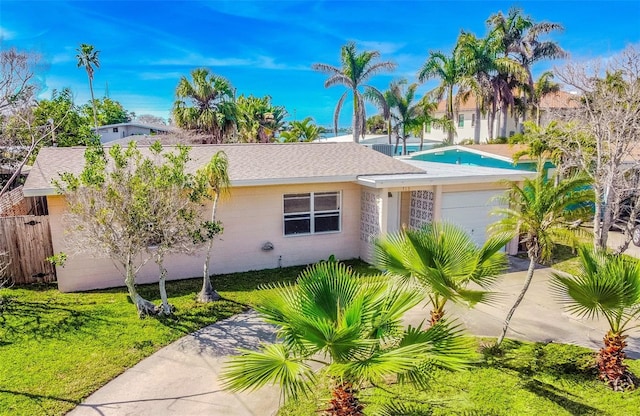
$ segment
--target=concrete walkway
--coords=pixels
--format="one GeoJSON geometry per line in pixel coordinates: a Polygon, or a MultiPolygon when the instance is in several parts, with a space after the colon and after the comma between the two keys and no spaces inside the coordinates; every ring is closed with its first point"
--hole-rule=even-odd
{"type": "MultiPolygon", "coordinates": [[[[222,390],[218,379],[225,356],[234,354],[236,347],[256,348],[260,342],[274,342],[273,328],[262,322],[252,310],[212,325],[183,338],[159,351],[125,372],[94,393],[69,414],[75,416],[118,415],[154,416],[173,415],[267,416],[276,414],[279,404],[279,391],[275,388],[266,388],[249,393],[235,394],[222,390]]],[[[523,340],[577,344],[596,349],[601,347],[607,328],[607,323],[576,319],[564,312],[550,294],[547,282],[551,269],[542,268],[537,270],[527,295],[513,317],[508,337],[523,340]]],[[[498,286],[498,290],[505,293],[498,304],[493,306],[479,305],[473,310],[451,305],[448,313],[457,318],[474,335],[497,337],[501,331],[503,319],[522,287],[526,273],[527,260],[513,259],[514,272],[504,275],[498,286]]],[[[417,325],[428,316],[428,309],[419,306],[407,314],[407,323],[417,325]]],[[[637,330],[628,340],[628,356],[640,359],[640,338],[637,330]]]]}

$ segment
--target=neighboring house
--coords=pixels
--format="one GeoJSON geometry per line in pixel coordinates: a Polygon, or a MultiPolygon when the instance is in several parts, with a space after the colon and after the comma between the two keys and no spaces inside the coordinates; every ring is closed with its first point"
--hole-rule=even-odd
{"type": "MultiPolygon", "coordinates": [[[[475,96],[471,95],[466,102],[459,103],[453,120],[456,130],[453,144],[468,140],[484,144],[489,136],[488,131],[489,124],[486,112],[480,114],[480,120],[476,120],[476,101],[475,96]]],[[[546,95],[542,98],[539,108],[540,125],[547,125],[554,117],[554,113],[566,109],[578,107],[577,95],[564,91],[560,91],[546,95]]],[[[442,142],[447,140],[447,132],[441,128],[435,126],[425,125],[425,139],[442,142]]],[[[510,111],[507,115],[507,126],[506,131],[508,138],[521,130],[521,119],[516,119],[510,111]]],[[[493,132],[493,138],[500,137],[502,113],[498,110],[494,121],[493,132]]],[[[446,101],[439,102],[436,110],[433,115],[438,118],[444,117],[446,108],[446,101]]],[[[537,110],[533,116],[534,120],[539,116],[537,110]]],[[[527,119],[532,119],[530,114],[527,119]]]]}
{"type": "MultiPolygon", "coordinates": [[[[427,222],[441,219],[459,223],[469,231],[478,244],[486,239],[486,226],[493,220],[488,213],[497,203],[492,199],[507,188],[500,180],[520,181],[533,173],[523,171],[465,166],[455,168],[450,165],[417,161],[403,162],[354,143],[293,143],[286,144],[193,145],[188,170],[193,172],[208,161],[219,150],[225,151],[229,160],[229,174],[232,186],[229,197],[221,201],[217,215],[224,225],[224,234],[215,242],[211,273],[224,273],[307,264],[335,255],[339,259],[360,258],[371,261],[373,242],[379,235],[400,230],[403,226],[416,228],[427,222]]],[[[53,247],[55,253],[66,251],[64,219],[66,208],[64,197],[56,194],[51,182],[62,172],[79,172],[84,162],[84,148],[43,148],[39,154],[24,189],[26,196],[44,195],[48,199],[53,247]]],[[[90,258],[80,253],[70,257],[63,268],[58,268],[58,284],[61,291],[72,291],[121,286],[124,280],[110,260],[90,258]]],[[[201,276],[203,256],[174,256],[166,261],[171,279],[201,276]]],[[[139,283],[157,280],[157,268],[149,263],[139,272],[139,283]]]]}
{"type": "Polygon", "coordinates": [[[166,134],[175,130],[172,126],[142,124],[134,122],[126,122],[128,123],[123,123],[100,126],[96,129],[92,127],[92,131],[96,131],[100,138],[101,143],[105,143],[131,136],[140,135],[157,135],[166,134]]]}

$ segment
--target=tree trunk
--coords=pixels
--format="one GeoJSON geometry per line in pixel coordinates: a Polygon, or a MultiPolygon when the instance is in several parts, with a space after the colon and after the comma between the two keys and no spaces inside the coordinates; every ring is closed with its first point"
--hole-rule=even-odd
{"type": "MultiPolygon", "coordinates": [[[[206,257],[203,268],[203,286],[197,297],[197,301],[204,303],[220,300],[221,296],[214,290],[211,282],[209,269],[213,242],[213,238],[208,241],[206,257]]],[[[216,213],[219,196],[218,190],[216,191],[213,203],[211,221],[214,222],[216,213]]]]}
{"type": "Polygon", "coordinates": [[[162,304],[159,312],[167,316],[171,315],[173,313],[174,307],[168,303],[168,298],[166,290],[166,282],[167,270],[163,266],[163,257],[162,255],[158,257],[156,262],[159,268],[159,290],[161,298],[162,304]]]}
{"type": "Polygon", "coordinates": [[[474,144],[479,144],[480,142],[481,128],[481,120],[480,122],[481,113],[479,104],[476,101],[475,115],[474,136],[474,144]]]}
{"type": "Polygon", "coordinates": [[[489,110],[488,117],[488,139],[491,140],[494,138],[494,127],[496,112],[495,104],[492,104],[492,108],[489,110]]]}
{"type": "Polygon", "coordinates": [[[624,362],[626,355],[623,350],[627,345],[625,340],[627,336],[609,331],[603,340],[605,347],[600,349],[596,360],[600,379],[606,382],[615,391],[621,391],[633,389],[635,386],[634,376],[629,372],[628,367],[624,362]]]}
{"type": "Polygon", "coordinates": [[[354,91],[353,96],[354,94],[353,115],[352,123],[353,135],[353,140],[355,143],[359,143],[359,122],[358,118],[359,112],[357,94],[358,93],[354,91]]]}
{"type": "Polygon", "coordinates": [[[355,392],[351,383],[344,382],[335,387],[332,392],[332,398],[327,409],[325,411],[328,416],[364,416],[363,410],[364,408],[355,395],[355,392]]]}
{"type": "Polygon", "coordinates": [[[98,130],[97,114],[93,89],[92,82],[92,77],[88,74],[89,83],[91,96],[92,105],[94,120],[94,124],[96,131],[95,133],[98,134],[97,128],[98,130]]]}
{"type": "Polygon", "coordinates": [[[135,276],[133,271],[133,267],[129,258],[125,267],[125,271],[126,275],[125,280],[125,284],[127,287],[130,299],[136,307],[140,318],[143,318],[147,316],[158,315],[158,308],[151,302],[141,297],[135,287],[135,276]]]}
{"type": "Polygon", "coordinates": [[[529,287],[533,277],[536,263],[537,263],[537,257],[530,252],[529,254],[530,262],[527,274],[524,285],[520,293],[512,307],[506,317],[503,328],[502,332],[496,343],[496,346],[499,347],[503,341],[505,337],[508,330],[511,319],[514,313],[523,299],[529,287]]]}
{"type": "Polygon", "coordinates": [[[503,111],[501,113],[501,124],[502,122],[501,129],[501,137],[507,137],[507,123],[508,113],[508,109],[505,105],[505,107],[503,107],[503,111]]]}
{"type": "Polygon", "coordinates": [[[450,126],[447,137],[447,141],[449,145],[452,145],[454,141],[454,130],[456,129],[453,118],[454,118],[453,103],[453,86],[449,86],[449,90],[447,108],[448,118],[450,122],[450,126]]]}
{"type": "Polygon", "coordinates": [[[388,142],[388,144],[392,145],[392,140],[391,117],[389,117],[387,123],[388,142]]]}
{"type": "Polygon", "coordinates": [[[400,138],[399,134],[396,133],[396,143],[394,151],[394,155],[398,154],[399,142],[400,138]]]}
{"type": "Polygon", "coordinates": [[[430,311],[430,325],[433,326],[437,324],[444,316],[444,310],[441,308],[435,308],[430,311]]]}
{"type": "Polygon", "coordinates": [[[419,150],[422,151],[423,149],[424,140],[425,134],[425,123],[422,124],[422,125],[420,141],[420,146],[419,150]]]}

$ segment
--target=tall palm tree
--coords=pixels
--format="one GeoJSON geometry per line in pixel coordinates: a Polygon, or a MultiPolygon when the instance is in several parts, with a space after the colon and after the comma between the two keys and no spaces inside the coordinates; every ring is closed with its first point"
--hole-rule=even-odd
{"type": "Polygon", "coordinates": [[[216,212],[220,196],[228,192],[230,187],[230,180],[228,174],[228,160],[226,154],[222,151],[218,151],[211,159],[208,164],[197,171],[197,179],[201,183],[212,202],[212,208],[209,226],[210,233],[208,240],[206,257],[203,268],[203,286],[198,296],[199,301],[205,303],[221,299],[220,296],[213,288],[210,277],[210,264],[213,241],[216,234],[222,230],[216,219],[216,212]]]}
{"type": "Polygon", "coordinates": [[[177,97],[172,110],[174,120],[178,126],[190,130],[207,135],[207,143],[221,143],[229,140],[235,131],[235,116],[234,91],[229,81],[222,77],[214,74],[205,68],[198,68],[191,72],[191,81],[184,76],[180,79],[175,92],[177,97]]]}
{"type": "Polygon", "coordinates": [[[530,262],[524,285],[514,304],[507,314],[501,334],[497,342],[497,347],[501,344],[509,328],[510,320],[524,297],[532,280],[536,263],[550,259],[555,245],[559,242],[573,242],[579,231],[575,225],[581,221],[589,219],[592,214],[593,191],[588,178],[580,174],[565,178],[556,185],[553,180],[549,180],[541,158],[538,168],[538,175],[532,179],[526,178],[521,186],[517,183],[511,183],[509,191],[501,198],[507,208],[498,208],[493,212],[501,218],[490,227],[494,233],[510,233],[514,235],[520,235],[521,241],[525,245],[530,262]]]}
{"type": "MultiPolygon", "coordinates": [[[[457,51],[455,48],[453,53],[449,56],[439,52],[431,52],[429,57],[420,70],[418,74],[418,78],[421,83],[433,78],[440,78],[440,84],[429,93],[438,101],[446,98],[445,118],[450,121],[450,126],[453,126],[454,114],[454,89],[459,81],[462,74],[462,68],[459,61],[457,51]]],[[[455,128],[448,128],[447,143],[452,144],[455,131],[455,128]]]]}
{"type": "MultiPolygon", "coordinates": [[[[563,30],[563,26],[557,23],[545,22],[537,23],[529,16],[522,15],[522,10],[513,7],[505,17],[500,11],[492,16],[487,20],[492,30],[492,35],[497,37],[501,45],[501,49],[505,56],[510,56],[517,60],[524,72],[525,77],[521,80],[522,84],[522,97],[525,109],[528,107],[527,98],[533,94],[534,84],[531,67],[535,63],[541,60],[562,58],[566,56],[566,52],[554,41],[540,41],[539,36],[563,30]]],[[[523,119],[526,120],[526,109],[523,113],[523,119]]]]}
{"type": "Polygon", "coordinates": [[[88,76],[94,120],[94,126],[97,130],[98,126],[96,105],[94,96],[93,85],[93,77],[95,69],[100,68],[99,53],[100,51],[94,49],[93,45],[83,43],[76,51],[79,53],[76,55],[77,61],[77,68],[84,67],[88,76]]]}
{"type": "Polygon", "coordinates": [[[603,340],[605,346],[598,352],[597,365],[601,379],[606,381],[614,390],[623,390],[635,388],[634,377],[624,363],[627,331],[632,323],[640,317],[640,262],[617,255],[608,254],[603,250],[583,246],[579,248],[580,268],[578,273],[570,276],[563,274],[553,273],[551,282],[554,292],[567,310],[581,318],[597,319],[603,317],[608,321],[609,329],[603,340]]]}
{"type": "Polygon", "coordinates": [[[409,136],[409,133],[418,131],[422,125],[422,121],[420,118],[423,114],[424,110],[421,101],[414,102],[416,91],[419,85],[414,83],[405,87],[408,81],[404,79],[392,82],[388,91],[385,92],[385,100],[389,107],[390,115],[389,120],[395,120],[396,124],[396,154],[400,138],[403,142],[403,154],[406,155],[407,151],[406,141],[409,136]]]}
{"type": "Polygon", "coordinates": [[[375,255],[377,266],[393,276],[398,276],[406,283],[416,284],[427,293],[431,306],[430,321],[433,326],[443,318],[445,305],[449,300],[472,306],[479,302],[488,302],[492,300],[492,293],[487,291],[506,267],[506,255],[500,251],[511,238],[506,236],[491,238],[481,247],[477,246],[463,229],[456,225],[446,223],[432,223],[419,230],[407,230],[384,237],[376,242],[375,255]],[[470,283],[480,286],[481,290],[468,289],[470,283]]]}
{"type": "Polygon", "coordinates": [[[438,367],[453,369],[465,368],[471,355],[468,343],[457,330],[444,322],[427,330],[403,326],[402,317],[410,309],[418,304],[422,297],[416,292],[397,288],[384,276],[362,277],[344,265],[334,261],[317,263],[301,274],[296,285],[272,284],[256,308],[266,322],[276,325],[280,343],[264,345],[257,351],[242,349],[242,355],[231,357],[222,375],[228,389],[236,391],[259,388],[267,384],[280,385],[285,399],[297,397],[317,388],[317,375],[312,368],[312,364],[321,368],[319,372],[332,380],[333,397],[326,411],[329,415],[362,415],[363,406],[355,394],[364,382],[377,383],[393,375],[400,383],[413,383],[423,387],[431,368],[438,367]]]}
{"type": "Polygon", "coordinates": [[[339,115],[347,95],[351,92],[353,100],[353,112],[352,125],[354,142],[358,142],[365,129],[366,118],[365,103],[365,95],[360,91],[360,87],[367,93],[366,97],[374,98],[379,106],[385,107],[383,94],[373,86],[365,84],[372,76],[384,71],[389,71],[394,69],[396,65],[389,61],[375,62],[380,56],[379,51],[366,51],[358,53],[354,42],[350,42],[341,47],[340,67],[319,63],[313,64],[312,69],[328,74],[329,78],[324,83],[325,88],[340,84],[348,89],[340,98],[336,106],[334,114],[334,130],[337,135],[339,115]]]}

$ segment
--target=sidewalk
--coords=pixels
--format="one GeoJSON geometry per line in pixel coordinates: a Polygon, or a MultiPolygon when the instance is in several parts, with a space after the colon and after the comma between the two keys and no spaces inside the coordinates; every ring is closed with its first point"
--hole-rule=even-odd
{"type": "MultiPolygon", "coordinates": [[[[174,415],[267,416],[276,414],[279,407],[279,390],[273,387],[237,394],[224,391],[218,378],[226,356],[234,354],[237,347],[256,348],[260,342],[274,342],[273,328],[261,321],[255,312],[249,311],[205,328],[162,349],[125,372],[94,393],[68,415],[75,416],[103,416],[116,415],[155,416],[174,415]]],[[[551,269],[541,268],[537,270],[528,292],[513,318],[507,337],[529,341],[569,343],[599,349],[607,329],[606,323],[577,319],[563,311],[550,294],[547,283],[551,269]]],[[[516,271],[506,274],[499,282],[496,290],[505,293],[499,303],[493,306],[479,305],[473,309],[448,304],[448,312],[473,335],[495,337],[500,334],[504,318],[523,285],[529,260],[513,259],[516,271]]],[[[415,326],[428,317],[428,309],[418,306],[407,314],[406,322],[415,326]]],[[[640,337],[637,330],[628,340],[627,354],[631,358],[640,358],[640,337]]]]}

